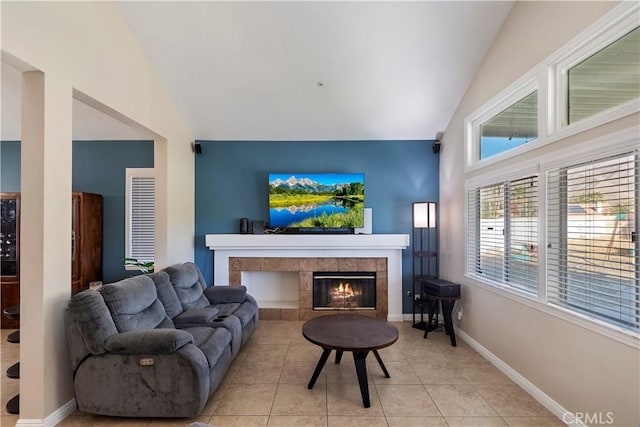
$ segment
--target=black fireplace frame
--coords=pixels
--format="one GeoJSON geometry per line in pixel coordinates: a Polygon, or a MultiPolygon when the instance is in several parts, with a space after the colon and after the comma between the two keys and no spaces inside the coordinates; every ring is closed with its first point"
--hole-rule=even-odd
{"type": "Polygon", "coordinates": [[[375,311],[377,308],[377,289],[378,285],[377,280],[377,271],[355,272],[325,271],[318,271],[312,273],[312,287],[311,291],[312,297],[312,309],[315,311],[328,311],[332,310],[345,311],[375,311]],[[318,306],[317,302],[316,285],[316,278],[361,278],[375,281],[374,282],[373,290],[368,297],[372,298],[373,303],[370,305],[359,307],[332,307],[318,306]]]}

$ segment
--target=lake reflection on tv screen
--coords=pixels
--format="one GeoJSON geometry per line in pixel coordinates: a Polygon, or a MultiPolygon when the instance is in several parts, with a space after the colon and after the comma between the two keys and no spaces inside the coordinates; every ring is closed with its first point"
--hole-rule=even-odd
{"type": "Polygon", "coordinates": [[[346,173],[342,174],[269,174],[269,226],[273,228],[347,228],[362,227],[364,220],[364,175],[359,173],[346,173]]]}

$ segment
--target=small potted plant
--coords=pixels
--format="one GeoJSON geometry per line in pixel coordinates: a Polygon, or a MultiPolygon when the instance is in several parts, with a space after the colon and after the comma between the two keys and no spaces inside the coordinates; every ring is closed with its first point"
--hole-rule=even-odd
{"type": "Polygon", "coordinates": [[[124,258],[124,266],[126,270],[138,270],[144,274],[149,273],[154,271],[154,261],[140,261],[134,258],[124,258]]]}

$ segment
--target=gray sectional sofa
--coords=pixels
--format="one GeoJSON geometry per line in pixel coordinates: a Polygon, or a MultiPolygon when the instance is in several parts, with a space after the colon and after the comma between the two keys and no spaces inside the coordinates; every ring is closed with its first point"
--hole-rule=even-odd
{"type": "Polygon", "coordinates": [[[136,417],[192,417],[200,414],[206,403],[221,383],[233,360],[255,329],[258,321],[258,305],[243,286],[207,286],[197,266],[191,262],[166,268],[158,272],[129,278],[115,283],[104,285],[99,291],[85,290],[72,297],[66,313],[66,330],[73,373],[73,383],[78,407],[81,411],[102,415],[136,417]]]}

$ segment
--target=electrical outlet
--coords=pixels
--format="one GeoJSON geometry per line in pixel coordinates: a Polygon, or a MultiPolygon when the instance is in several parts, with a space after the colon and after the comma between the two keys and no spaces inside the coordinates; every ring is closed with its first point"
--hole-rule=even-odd
{"type": "Polygon", "coordinates": [[[458,311],[458,320],[462,320],[463,316],[463,309],[461,306],[458,311]]]}

